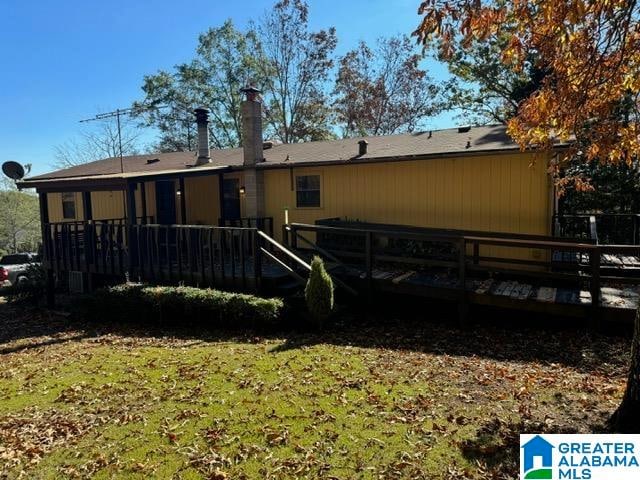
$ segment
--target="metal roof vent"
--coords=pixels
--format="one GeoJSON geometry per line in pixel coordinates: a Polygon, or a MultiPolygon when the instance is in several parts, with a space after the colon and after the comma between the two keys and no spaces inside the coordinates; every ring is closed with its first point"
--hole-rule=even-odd
{"type": "Polygon", "coordinates": [[[278,140],[274,139],[268,139],[264,141],[263,142],[263,150],[267,150],[282,144],[282,142],[278,140]]]}
{"type": "Polygon", "coordinates": [[[359,156],[362,156],[367,154],[368,144],[369,143],[365,140],[361,140],[358,142],[359,148],[359,156]]]}
{"type": "Polygon", "coordinates": [[[458,133],[466,133],[470,131],[471,127],[472,126],[461,126],[459,127],[458,128],[458,133]]]}

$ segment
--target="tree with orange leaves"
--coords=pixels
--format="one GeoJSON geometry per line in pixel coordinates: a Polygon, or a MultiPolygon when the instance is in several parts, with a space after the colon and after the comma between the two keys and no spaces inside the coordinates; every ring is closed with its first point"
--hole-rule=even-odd
{"type": "MultiPolygon", "coordinates": [[[[586,162],[597,161],[608,164],[632,163],[640,154],[640,9],[637,0],[425,0],[420,4],[419,13],[422,19],[415,33],[423,45],[436,45],[442,56],[450,56],[478,41],[488,40],[495,36],[507,36],[508,40],[501,52],[502,60],[516,72],[524,69],[528,60],[534,56],[538,67],[548,72],[538,89],[521,102],[514,117],[508,121],[508,133],[524,148],[550,149],[557,140],[568,140],[575,136],[574,146],[565,153],[564,159],[579,158],[586,162]]],[[[631,369],[625,396],[611,423],[616,430],[640,433],[640,310],[636,318],[631,369]]],[[[580,177],[560,179],[560,187],[572,181],[577,189],[588,188],[580,177]]]]}
{"type": "Polygon", "coordinates": [[[505,35],[509,37],[502,51],[502,60],[516,71],[523,70],[533,53],[539,63],[538,67],[550,72],[540,87],[519,106],[517,115],[508,122],[508,133],[524,148],[551,148],[557,139],[566,140],[572,136],[576,137],[575,147],[566,152],[566,159],[581,154],[585,161],[598,161],[617,164],[631,161],[640,151],[639,101],[640,87],[640,7],[637,1],[621,0],[501,0],[493,1],[471,0],[425,0],[420,6],[421,22],[415,33],[423,44],[437,43],[441,55],[450,56],[460,49],[468,48],[472,42],[505,35]]]}

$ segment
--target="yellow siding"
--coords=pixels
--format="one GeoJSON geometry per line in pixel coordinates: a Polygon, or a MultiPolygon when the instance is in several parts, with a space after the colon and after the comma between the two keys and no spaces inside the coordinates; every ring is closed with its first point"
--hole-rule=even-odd
{"type": "MultiPolygon", "coordinates": [[[[550,183],[547,173],[547,159],[533,154],[514,153],[501,155],[386,163],[299,168],[293,168],[293,175],[321,174],[321,208],[296,208],[289,170],[269,170],[265,172],[266,214],[274,218],[274,233],[279,238],[284,218],[284,208],[289,207],[289,222],[312,223],[319,219],[337,217],[371,222],[432,227],[548,235],[550,231],[550,183]]],[[[530,258],[534,252],[520,252],[516,257],[523,253],[530,258]]]]}
{"type": "Polygon", "coordinates": [[[185,179],[187,220],[189,224],[218,225],[219,217],[219,187],[217,174],[211,176],[197,177],[185,179]]]}
{"type": "Polygon", "coordinates": [[[120,219],[125,217],[125,208],[124,191],[96,191],[91,193],[91,197],[92,215],[94,220],[120,219]]]}
{"type": "MultiPolygon", "coordinates": [[[[153,217],[152,219],[154,223],[157,222],[156,213],[155,188],[155,182],[145,182],[145,188],[146,204],[147,216],[153,217]]],[[[141,217],[142,215],[142,203],[137,201],[137,215],[141,217]]],[[[137,194],[140,196],[140,193],[137,194]]]]}
{"type": "Polygon", "coordinates": [[[51,223],[75,221],[83,220],[84,216],[82,197],[82,193],[78,192],[75,192],[75,201],[76,205],[75,212],[76,215],[74,219],[63,219],[62,198],[62,193],[47,193],[47,199],[49,216],[49,220],[51,223]]]}
{"type": "MultiPolygon", "coordinates": [[[[335,217],[371,222],[431,227],[550,235],[552,198],[546,158],[528,152],[498,155],[415,161],[315,167],[294,167],[292,171],[288,169],[265,170],[265,214],[274,218],[274,233],[279,239],[284,218],[284,209],[289,208],[289,222],[312,223],[319,219],[335,217]],[[296,208],[291,175],[319,174],[321,178],[321,208],[296,208]]],[[[186,201],[187,223],[217,225],[220,215],[218,175],[185,178],[185,192],[176,200],[177,218],[180,223],[180,201],[186,201]]],[[[109,192],[92,192],[93,219],[121,218],[126,215],[121,191],[109,192]]],[[[63,221],[61,193],[48,193],[49,214],[52,222],[63,221]]],[[[156,218],[155,182],[146,182],[147,214],[156,218]]],[[[514,257],[539,258],[539,252],[527,250],[508,250],[514,257]]],[[[82,194],[76,193],[76,221],[83,218],[82,194]]],[[[487,248],[481,255],[505,254],[507,249],[487,248]]],[[[136,192],[137,215],[142,216],[141,189],[136,192]]],[[[243,172],[226,173],[225,178],[238,178],[243,186],[243,172]]],[[[241,195],[241,214],[245,217],[245,199],[241,195]]]]}

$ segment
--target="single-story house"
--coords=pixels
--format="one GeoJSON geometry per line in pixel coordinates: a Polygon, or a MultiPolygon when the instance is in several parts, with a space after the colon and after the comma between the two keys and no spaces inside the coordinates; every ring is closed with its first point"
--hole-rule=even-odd
{"type": "MultiPolygon", "coordinates": [[[[218,150],[209,149],[208,109],[197,109],[198,151],[149,154],[104,159],[18,181],[19,188],[35,188],[40,198],[44,254],[50,293],[56,277],[79,289],[126,278],[154,282],[181,282],[225,288],[271,292],[287,288],[286,280],[304,285],[310,253],[324,257],[338,286],[352,293],[382,289],[457,301],[463,319],[468,302],[520,308],[526,304],[536,311],[548,311],[551,304],[561,314],[591,315],[613,297],[612,308],[632,312],[636,304],[625,301],[625,293],[601,295],[601,282],[640,270],[639,247],[599,244],[595,215],[586,215],[577,239],[554,236],[561,223],[555,215],[557,204],[550,167],[565,146],[559,143],[553,151],[522,150],[510,139],[502,125],[466,127],[393,135],[283,145],[263,139],[261,102],[257,90],[248,88],[243,105],[243,147],[218,150]]],[[[639,224],[633,215],[635,237],[639,224]]]]}
{"type": "Polygon", "coordinates": [[[176,152],[109,158],[25,179],[19,183],[20,188],[35,188],[46,205],[49,223],[91,220],[123,219],[135,213],[137,223],[219,225],[227,219],[273,217],[275,238],[279,240],[287,209],[289,222],[313,223],[322,218],[340,217],[376,223],[543,235],[551,234],[554,203],[553,183],[548,174],[548,166],[554,153],[523,152],[507,135],[503,125],[458,128],[385,136],[289,144],[262,141],[260,101],[254,96],[244,102],[245,135],[243,148],[209,150],[206,109],[198,110],[199,152],[176,152]]]}

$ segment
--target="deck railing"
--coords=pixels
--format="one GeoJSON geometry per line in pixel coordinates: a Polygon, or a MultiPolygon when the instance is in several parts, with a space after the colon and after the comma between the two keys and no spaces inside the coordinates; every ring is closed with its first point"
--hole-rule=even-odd
{"type": "Polygon", "coordinates": [[[636,245],[640,244],[640,214],[610,214],[592,213],[590,214],[557,214],[553,216],[553,236],[567,238],[579,238],[585,240],[595,240],[599,243],[606,244],[615,244],[636,245]]]}
{"type": "Polygon", "coordinates": [[[127,276],[132,280],[157,281],[172,283],[182,282],[200,285],[234,287],[245,290],[260,288],[262,276],[262,242],[256,228],[225,227],[186,225],[162,225],[146,224],[128,225],[118,222],[83,222],[53,223],[45,225],[43,242],[45,266],[56,271],[77,271],[123,277],[127,276]]]}
{"type": "Polygon", "coordinates": [[[259,229],[271,237],[273,237],[274,229],[273,217],[242,217],[237,219],[219,219],[219,225],[226,227],[255,228],[259,229]]]}
{"type": "Polygon", "coordinates": [[[452,280],[451,288],[459,291],[459,301],[464,303],[467,296],[467,280],[471,273],[477,278],[489,278],[495,275],[503,275],[510,279],[527,278],[542,285],[558,283],[569,283],[588,286],[592,299],[591,305],[597,308],[600,304],[602,282],[607,281],[623,284],[637,283],[638,279],[604,269],[603,255],[615,255],[640,256],[640,246],[618,245],[606,245],[547,237],[483,232],[475,235],[469,233],[430,229],[420,233],[417,229],[403,230],[392,230],[357,228],[346,228],[294,223],[286,227],[291,233],[289,246],[295,250],[303,250],[305,245],[300,245],[299,238],[306,232],[325,242],[322,247],[340,259],[360,268],[363,278],[371,290],[376,269],[429,269],[440,272],[452,280]],[[556,251],[570,254],[572,261],[557,261],[556,251]],[[340,239],[339,243],[326,242],[333,236],[340,239]]]}

